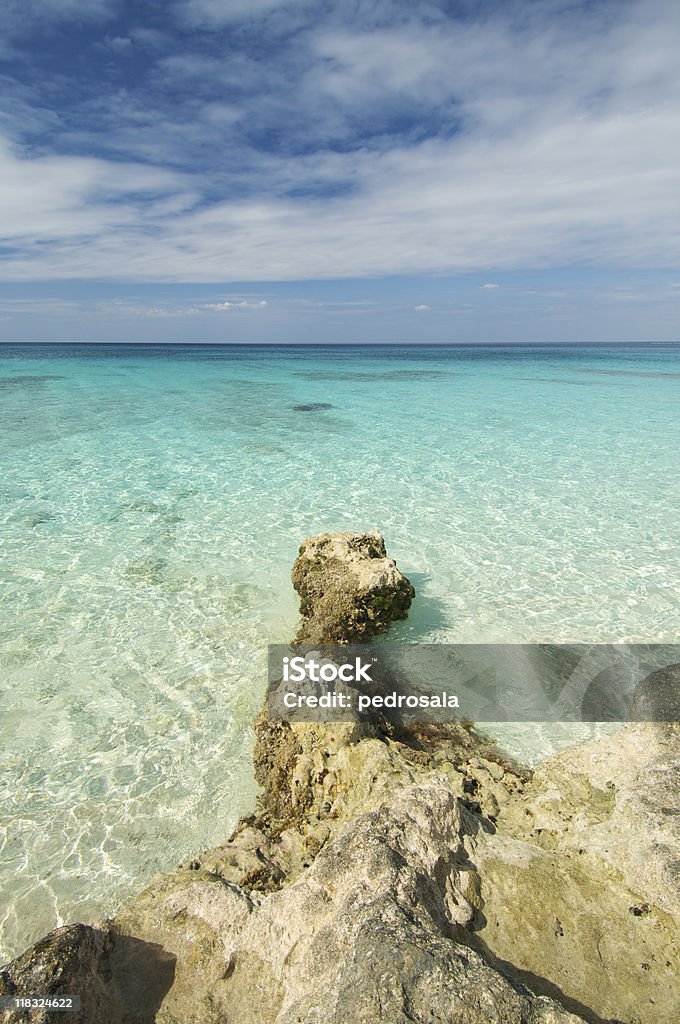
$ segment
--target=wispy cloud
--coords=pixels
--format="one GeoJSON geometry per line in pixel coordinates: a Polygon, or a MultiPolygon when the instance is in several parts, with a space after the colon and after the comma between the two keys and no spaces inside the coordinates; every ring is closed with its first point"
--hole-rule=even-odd
{"type": "Polygon", "coordinates": [[[0,269],[7,280],[94,278],[139,281],[235,282],[458,272],[573,265],[651,267],[676,264],[680,241],[680,140],[675,129],[680,92],[680,6],[656,0],[568,7],[551,0],[536,5],[500,4],[480,17],[451,18],[439,3],[277,3],[272,0],[177,0],[161,24],[152,4],[130,5],[34,0],[23,30],[33,22],[39,59],[39,17],[98,18],[111,61],[102,69],[101,49],[84,50],[79,66],[88,88],[65,68],[50,81],[47,107],[18,60],[8,75],[6,114],[0,140],[0,269]],[[106,19],[117,12],[115,31],[106,19]]]}
{"type": "Polygon", "coordinates": [[[278,8],[285,6],[291,7],[300,6],[304,0],[176,0],[175,9],[179,16],[192,24],[205,25],[222,25],[245,19],[251,20],[278,8]]]}
{"type": "Polygon", "coordinates": [[[83,309],[82,302],[54,297],[55,298],[26,299],[0,298],[0,312],[9,313],[13,315],[28,313],[41,316],[69,316],[79,312],[83,309]]]}
{"type": "Polygon", "coordinates": [[[103,49],[109,49],[115,53],[121,55],[131,55],[134,44],[132,38],[128,36],[114,36],[112,37],[106,36],[102,44],[103,49]]]}
{"type": "Polygon", "coordinates": [[[160,303],[122,298],[106,299],[65,299],[57,297],[16,299],[0,297],[0,312],[15,314],[31,314],[35,316],[72,317],[82,314],[92,317],[108,317],[114,314],[118,318],[173,318],[205,316],[215,312],[263,309],[268,306],[268,300],[251,300],[245,299],[204,303],[173,300],[160,303]]]}
{"type": "Polygon", "coordinates": [[[181,175],[162,168],[132,163],[114,163],[98,158],[54,155],[31,157],[22,153],[0,138],[0,234],[3,244],[21,253],[30,261],[34,252],[39,266],[53,249],[57,261],[69,258],[74,242],[79,245],[92,244],[100,259],[106,251],[122,253],[120,244],[116,244],[116,232],[132,232],[119,237],[124,245],[130,244],[135,233],[143,237],[149,226],[158,231],[165,213],[163,205],[170,197],[173,210],[187,185],[181,175]]]}
{"type": "Polygon", "coordinates": [[[262,309],[268,305],[267,301],[263,300],[255,302],[244,300],[239,301],[224,301],[216,303],[212,303],[204,304],[202,308],[208,310],[220,312],[237,309],[262,309]]]}

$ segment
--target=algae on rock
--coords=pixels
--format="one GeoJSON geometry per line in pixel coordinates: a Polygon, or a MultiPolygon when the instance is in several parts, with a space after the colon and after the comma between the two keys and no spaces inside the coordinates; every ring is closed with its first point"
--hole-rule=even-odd
{"type": "Polygon", "coordinates": [[[292,571],[292,583],[300,598],[301,624],[296,637],[296,642],[329,643],[350,643],[360,641],[385,631],[392,621],[405,618],[415,593],[413,586],[398,569],[395,562],[387,557],[384,541],[379,533],[348,533],[324,534],[306,540],[301,546],[292,571]]]}

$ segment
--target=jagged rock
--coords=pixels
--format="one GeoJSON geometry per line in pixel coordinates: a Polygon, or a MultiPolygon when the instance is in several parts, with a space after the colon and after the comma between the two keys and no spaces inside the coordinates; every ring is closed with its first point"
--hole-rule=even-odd
{"type": "Polygon", "coordinates": [[[327,643],[359,642],[386,630],[392,621],[405,618],[415,593],[413,586],[398,569],[395,562],[387,557],[384,541],[379,532],[324,534],[306,540],[302,545],[292,571],[292,582],[301,599],[300,608],[302,622],[296,638],[296,642],[327,643]]]}
{"type": "MultiPolygon", "coordinates": [[[[332,723],[269,721],[264,713],[256,721],[255,771],[263,787],[260,812],[241,821],[230,839],[154,882],[100,930],[80,925],[53,933],[3,970],[0,983],[15,991],[78,991],[86,996],[82,1024],[404,1024],[573,1024],[585,1020],[598,1024],[675,1024],[678,917],[679,844],[672,827],[678,813],[678,726],[630,725],[621,734],[558,755],[532,773],[513,764],[475,732],[458,724],[394,726],[381,719],[332,723]]],[[[407,612],[414,590],[389,558],[378,534],[326,534],[304,543],[292,574],[304,615],[298,639],[316,642],[364,640],[407,612]]]]}
{"type": "Polygon", "coordinates": [[[147,943],[133,936],[115,935],[108,924],[98,927],[79,924],[55,929],[25,953],[0,971],[0,995],[28,995],[40,997],[78,996],[81,1001],[81,1011],[73,1013],[45,1010],[21,1010],[0,1012],[2,1024],[41,1024],[72,1019],[80,1024],[153,1024],[158,1009],[174,979],[174,957],[157,945],[147,943]]]}
{"type": "MultiPolygon", "coordinates": [[[[97,966],[107,948],[107,935],[89,926],[78,924],[58,929],[50,933],[10,964],[0,971],[0,995],[7,996],[19,995],[52,996],[80,995],[83,987],[101,989],[101,981],[98,977],[97,966]]],[[[34,1024],[43,1024],[51,1019],[46,1011],[17,1010],[0,1015],[0,1019],[13,1022],[30,1021],[34,1024]]],[[[93,992],[93,1003],[98,1004],[97,995],[93,992]]]]}
{"type": "Polygon", "coordinates": [[[475,864],[481,881],[476,926],[479,939],[499,961],[511,962],[521,978],[545,981],[568,998],[589,1007],[604,1020],[638,1021],[642,1024],[676,1024],[678,1018],[680,963],[680,725],[632,723],[616,734],[563,752],[541,763],[521,795],[503,801],[496,831],[478,829],[467,843],[471,861],[475,864]]]}
{"type": "Polygon", "coordinates": [[[175,982],[156,1017],[158,1024],[296,1024],[313,1021],[328,1024],[405,1024],[416,1021],[449,1024],[575,1024],[582,1019],[506,979],[474,951],[456,940],[474,912],[464,893],[469,869],[462,841],[464,808],[451,790],[448,777],[435,773],[425,782],[399,789],[376,809],[347,823],[297,880],[264,898],[203,872],[168,875],[130,905],[113,923],[116,935],[133,935],[169,951],[177,960],[175,982]]]}

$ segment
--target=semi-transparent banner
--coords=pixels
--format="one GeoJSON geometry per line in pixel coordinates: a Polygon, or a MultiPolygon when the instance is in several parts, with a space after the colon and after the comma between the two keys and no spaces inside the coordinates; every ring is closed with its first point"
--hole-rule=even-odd
{"type": "Polygon", "coordinates": [[[268,717],[274,721],[348,721],[381,715],[394,722],[573,722],[680,721],[680,645],[583,645],[547,644],[487,645],[399,644],[382,642],[351,645],[270,645],[268,663],[268,717]]]}

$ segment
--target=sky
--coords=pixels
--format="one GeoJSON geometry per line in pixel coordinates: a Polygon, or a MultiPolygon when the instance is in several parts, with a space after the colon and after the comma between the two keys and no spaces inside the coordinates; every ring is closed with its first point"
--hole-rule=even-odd
{"type": "Polygon", "coordinates": [[[0,0],[0,341],[421,342],[680,342],[680,4],[675,0],[125,0],[0,0]]]}

